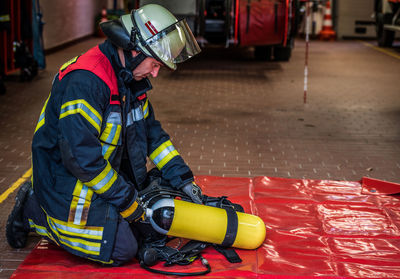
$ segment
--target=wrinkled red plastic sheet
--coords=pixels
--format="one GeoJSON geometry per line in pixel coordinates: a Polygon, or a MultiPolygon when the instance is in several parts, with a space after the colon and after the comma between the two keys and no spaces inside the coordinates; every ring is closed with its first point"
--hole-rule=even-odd
{"type": "MultiPolygon", "coordinates": [[[[220,254],[210,247],[205,250],[204,256],[210,263],[213,271],[205,277],[218,278],[363,278],[400,278],[400,200],[395,194],[400,192],[400,185],[367,178],[359,182],[317,180],[300,180],[264,177],[246,178],[228,178],[201,176],[195,179],[207,195],[216,196],[227,195],[233,201],[243,204],[246,212],[259,215],[266,223],[267,235],[263,245],[255,251],[236,250],[244,262],[235,264],[231,264],[220,254]]],[[[168,277],[151,273],[140,268],[136,260],[122,267],[111,268],[102,266],[71,255],[55,246],[42,241],[27,257],[11,278],[99,278],[168,277]]],[[[202,269],[201,265],[196,261],[192,266],[184,268],[173,268],[174,271],[198,271],[202,269]]],[[[156,268],[164,268],[159,264],[156,268]]]]}

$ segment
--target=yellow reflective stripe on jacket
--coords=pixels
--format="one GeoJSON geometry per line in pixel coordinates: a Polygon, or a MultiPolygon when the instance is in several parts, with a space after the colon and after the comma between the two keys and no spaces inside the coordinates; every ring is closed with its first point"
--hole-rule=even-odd
{"type": "MultiPolygon", "coordinates": [[[[68,218],[68,222],[77,225],[86,225],[92,196],[93,196],[93,190],[100,194],[103,193],[109,189],[117,177],[112,170],[110,165],[108,163],[106,168],[97,177],[85,184],[78,180],[75,186],[74,190],[68,218]],[[111,175],[111,179],[107,179],[110,177],[111,175]]],[[[102,146],[102,152],[104,159],[108,160],[112,153],[115,149],[121,133],[121,114],[115,112],[110,114],[107,120],[106,126],[100,137],[100,141],[105,141],[105,143],[101,142],[102,146]]]]}
{"type": "Polygon", "coordinates": [[[68,222],[73,224],[82,226],[86,225],[92,196],[93,196],[93,190],[84,185],[81,181],[77,180],[77,182],[74,189],[72,202],[71,202],[69,214],[68,218],[68,222]]]}
{"type": "Polygon", "coordinates": [[[35,230],[37,234],[47,237],[55,242],[56,242],[51,234],[51,233],[48,232],[46,227],[41,226],[37,225],[32,221],[34,220],[28,219],[29,224],[30,228],[35,230]]]}
{"type": "Polygon", "coordinates": [[[112,169],[111,165],[107,160],[107,165],[100,174],[95,177],[95,178],[88,182],[85,182],[85,186],[86,185],[92,188],[96,193],[101,194],[107,191],[113,184],[116,181],[117,177],[117,173],[112,169]]]}
{"type": "Polygon", "coordinates": [[[82,239],[88,236],[93,239],[93,233],[97,234],[96,239],[102,240],[103,228],[99,227],[95,227],[95,230],[91,230],[86,227],[83,229],[77,228],[71,224],[66,223],[51,217],[47,215],[47,219],[49,226],[54,234],[57,236],[59,242],[70,248],[81,252],[86,254],[93,255],[100,255],[101,242],[95,242],[82,239]],[[70,237],[65,235],[78,236],[76,237],[70,237]],[[83,233],[78,232],[82,231],[83,233]]]}
{"type": "Polygon", "coordinates": [[[34,133],[45,124],[45,110],[47,106],[47,104],[51,95],[51,92],[46,100],[44,105],[41,111],[38,122],[35,129],[34,133]]]}
{"type": "Polygon", "coordinates": [[[6,22],[10,21],[10,15],[8,14],[3,14],[5,15],[0,15],[0,22],[6,22]]]}
{"type": "Polygon", "coordinates": [[[60,68],[61,72],[62,71],[70,65],[76,62],[76,60],[80,57],[78,56],[77,56],[73,58],[63,64],[60,68]]]}
{"type": "Polygon", "coordinates": [[[174,157],[178,155],[179,155],[178,151],[175,149],[170,140],[168,140],[162,144],[155,150],[150,154],[150,158],[157,167],[159,169],[160,169],[166,164],[174,157]]]}
{"type": "Polygon", "coordinates": [[[102,146],[102,154],[105,159],[108,160],[115,149],[120,137],[122,127],[119,124],[118,126],[111,124],[107,123],[106,126],[105,130],[104,130],[100,139],[104,138],[108,141],[106,142],[101,142],[102,146]],[[111,140],[111,144],[107,143],[111,140]]]}
{"type": "Polygon", "coordinates": [[[80,99],[78,100],[71,101],[66,103],[61,106],[60,116],[59,119],[61,119],[69,115],[77,114],[81,114],[97,131],[99,134],[102,121],[102,117],[101,116],[89,103],[82,99],[80,99]]]}
{"type": "Polygon", "coordinates": [[[88,226],[84,226],[76,225],[56,219],[47,215],[48,217],[48,221],[50,221],[53,226],[49,226],[64,234],[72,236],[78,236],[84,238],[96,240],[101,240],[103,236],[103,227],[88,226]]]}
{"type": "Polygon", "coordinates": [[[117,125],[110,123],[106,123],[106,126],[100,138],[101,141],[115,145],[118,143],[119,138],[121,131],[121,125],[117,125]]]}
{"type": "Polygon", "coordinates": [[[121,113],[119,112],[111,112],[107,118],[106,125],[106,126],[100,137],[101,141],[106,143],[115,145],[118,143],[121,131],[122,125],[121,127],[122,123],[121,113]]]}
{"type": "Polygon", "coordinates": [[[120,213],[123,218],[126,218],[133,214],[133,212],[137,209],[138,205],[139,204],[135,201],[129,208],[125,210],[120,213]]]}
{"type": "Polygon", "coordinates": [[[99,243],[91,242],[83,240],[78,238],[66,237],[62,235],[61,235],[56,231],[54,231],[58,238],[59,242],[65,245],[70,248],[81,252],[87,254],[94,255],[98,255],[100,254],[100,250],[101,244],[99,243]]]}
{"type": "Polygon", "coordinates": [[[73,195],[72,193],[73,197],[70,207],[70,209],[68,219],[68,223],[74,223],[75,218],[76,214],[76,209],[78,205],[81,191],[82,191],[83,183],[79,180],[77,180],[77,181],[74,188],[73,195]]]}
{"type": "Polygon", "coordinates": [[[106,127],[104,129],[100,137],[100,139],[102,146],[102,153],[103,157],[107,160],[111,157],[111,155],[116,148],[116,146],[120,140],[120,138],[122,127],[122,123],[121,114],[118,112],[111,112],[107,119],[106,127]]]}
{"type": "Polygon", "coordinates": [[[111,157],[111,155],[116,148],[116,146],[115,145],[105,144],[107,143],[102,143],[102,153],[103,157],[107,160],[111,157]]]}
{"type": "Polygon", "coordinates": [[[145,119],[147,118],[149,114],[148,100],[147,98],[143,107],[143,114],[145,119]]]}
{"type": "Polygon", "coordinates": [[[111,258],[109,261],[103,261],[89,257],[86,258],[89,259],[93,261],[99,262],[105,264],[112,264],[114,262],[111,258]]]}

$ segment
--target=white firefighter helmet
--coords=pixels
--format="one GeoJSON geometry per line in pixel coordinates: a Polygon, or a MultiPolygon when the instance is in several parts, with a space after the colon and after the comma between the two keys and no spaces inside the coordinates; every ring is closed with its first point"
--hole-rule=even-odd
{"type": "Polygon", "coordinates": [[[176,63],[180,63],[192,57],[201,51],[185,19],[178,21],[175,16],[162,6],[154,4],[147,4],[136,10],[134,10],[129,14],[121,16],[119,22],[122,26],[125,32],[124,37],[120,34],[116,35],[116,32],[121,32],[116,26],[117,22],[111,23],[107,25],[107,22],[101,24],[102,30],[112,42],[125,49],[135,49],[142,52],[146,55],[154,58],[161,62],[172,70],[176,70],[176,63]]]}

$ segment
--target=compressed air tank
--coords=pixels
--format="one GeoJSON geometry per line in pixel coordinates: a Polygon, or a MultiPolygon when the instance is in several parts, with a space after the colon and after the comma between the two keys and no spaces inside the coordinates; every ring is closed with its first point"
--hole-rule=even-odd
{"type": "Polygon", "coordinates": [[[164,198],[159,200],[150,208],[146,209],[146,215],[154,229],[159,233],[171,236],[179,237],[228,246],[245,249],[256,249],[262,244],[265,238],[266,231],[264,222],[257,216],[245,213],[237,212],[233,209],[225,209],[193,203],[175,199],[164,198]]]}

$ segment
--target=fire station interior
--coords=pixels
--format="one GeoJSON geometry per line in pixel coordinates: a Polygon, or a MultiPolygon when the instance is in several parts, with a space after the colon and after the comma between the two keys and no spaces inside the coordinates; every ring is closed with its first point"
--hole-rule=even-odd
{"type": "Polygon", "coordinates": [[[225,0],[219,0],[217,1],[213,0],[211,1],[204,1],[205,7],[203,12],[205,19],[202,27],[201,27],[203,34],[204,38],[210,42],[224,42],[229,36],[230,28],[229,17],[227,16],[230,13],[231,5],[225,3],[225,0]]]}
{"type": "MultiPolygon", "coordinates": [[[[258,250],[237,251],[244,261],[233,264],[218,256],[207,258],[213,268],[208,277],[289,278],[315,278],[400,278],[400,151],[400,2],[391,0],[224,0],[153,1],[90,0],[84,1],[2,0],[0,6],[0,235],[0,278],[44,278],[88,276],[117,278],[139,275],[153,279],[157,275],[141,270],[136,259],[125,269],[107,268],[69,254],[56,246],[37,246],[42,240],[41,235],[31,232],[26,248],[14,249],[9,246],[5,237],[7,219],[14,206],[16,194],[23,183],[32,179],[31,150],[32,138],[43,106],[51,90],[52,81],[64,63],[107,39],[98,26],[100,22],[116,19],[132,10],[151,3],[163,5],[180,19],[185,17],[201,49],[200,53],[171,71],[162,66],[157,78],[149,77],[153,87],[147,94],[157,118],[195,177],[204,194],[233,197],[247,183],[258,201],[253,203],[244,198],[245,211],[259,205],[267,209],[248,212],[262,217],[266,227],[266,240],[258,250]],[[298,210],[298,216],[316,217],[323,225],[307,234],[308,219],[303,222],[304,230],[290,225],[297,217],[287,217],[284,207],[295,202],[298,208],[318,204],[310,215],[298,210]],[[313,190],[324,191],[326,200],[318,201],[319,192],[285,200],[285,196],[306,186],[313,190]],[[279,251],[279,246],[289,242],[328,238],[332,241],[322,242],[323,248],[308,243],[297,249],[290,245],[279,251]],[[361,190],[367,180],[375,181],[369,196],[361,190]],[[336,234],[335,227],[353,226],[356,231],[336,234]],[[344,239],[350,244],[345,248],[332,245],[344,239]],[[255,186],[257,181],[268,181],[259,192],[255,186]],[[286,235],[272,245],[273,237],[280,233],[286,235]],[[367,224],[354,226],[361,217],[367,224]],[[379,185],[385,185],[387,191],[381,190],[379,185]],[[342,213],[354,210],[354,215],[342,213]],[[326,224],[333,226],[326,232],[326,224]],[[322,256],[319,251],[330,251],[322,256]],[[329,202],[329,210],[323,206],[329,202]]],[[[155,167],[149,160],[148,169],[155,167]]]]}

